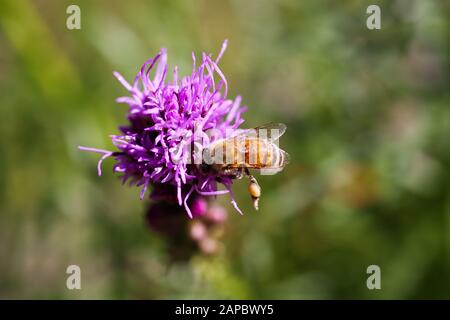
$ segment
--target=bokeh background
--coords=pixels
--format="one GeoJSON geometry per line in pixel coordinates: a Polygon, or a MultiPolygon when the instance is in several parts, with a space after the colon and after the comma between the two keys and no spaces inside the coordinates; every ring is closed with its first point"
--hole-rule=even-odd
{"type": "Polygon", "coordinates": [[[448,2],[411,0],[373,1],[297,1],[293,0],[207,1],[80,1],[2,0],[0,6],[0,298],[122,299],[185,298],[343,299],[450,298],[450,127],[448,2]],[[168,47],[170,66],[179,65],[182,74],[191,71],[191,51],[217,54],[224,38],[230,43],[220,65],[228,79],[230,98],[240,94],[248,108],[245,126],[250,127],[275,120],[288,124],[288,130],[280,144],[293,158],[282,174],[259,177],[264,192],[258,213],[253,210],[243,181],[235,184],[235,193],[246,216],[236,214],[226,196],[217,199],[229,212],[221,253],[213,257],[194,255],[185,262],[171,262],[164,239],[147,228],[144,222],[146,202],[138,200],[139,189],[122,186],[111,170],[113,160],[104,161],[104,177],[96,177],[97,155],[78,151],[77,144],[112,149],[108,136],[125,122],[126,106],[116,104],[113,99],[126,93],[111,73],[116,69],[131,81],[141,64],[163,47],[168,47]],[[381,6],[382,30],[369,31],[366,27],[366,7],[372,3],[381,6]],[[72,263],[81,266],[82,290],[66,290],[66,267],[72,263]],[[75,2],[81,9],[81,30],[66,29],[66,7],[75,2]],[[368,290],[366,268],[373,263],[381,267],[382,290],[368,290]]]}

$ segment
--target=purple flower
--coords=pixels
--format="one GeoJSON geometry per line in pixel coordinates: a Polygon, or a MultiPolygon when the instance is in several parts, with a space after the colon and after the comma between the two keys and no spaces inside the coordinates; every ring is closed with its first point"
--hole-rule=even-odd
{"type": "Polygon", "coordinates": [[[202,150],[218,139],[225,137],[226,133],[235,132],[244,121],[241,117],[246,108],[240,106],[241,98],[237,97],[233,100],[227,99],[227,80],[217,65],[227,45],[225,41],[217,58],[213,60],[210,55],[203,53],[200,65],[196,68],[196,58],[192,53],[193,69],[191,74],[180,79],[176,66],[173,71],[173,81],[167,80],[167,52],[163,48],[156,56],[144,63],[131,85],[119,73],[114,72],[115,76],[129,92],[129,96],[119,97],[117,102],[129,105],[128,118],[130,124],[120,127],[121,134],[111,136],[113,143],[119,151],[109,151],[95,148],[79,147],[79,149],[103,154],[98,163],[98,174],[101,175],[101,162],[111,156],[117,160],[112,170],[121,174],[123,182],[128,181],[142,188],[140,198],[143,199],[149,185],[158,186],[167,185],[165,196],[174,196],[179,205],[184,205],[189,218],[193,216],[187,202],[194,192],[202,196],[216,195],[230,193],[233,206],[242,214],[236,203],[231,190],[232,178],[220,173],[204,173],[195,165],[191,165],[196,153],[191,150],[202,150]],[[210,136],[206,133],[213,128],[217,134],[210,136]],[[218,182],[224,186],[224,190],[218,190],[218,182]],[[155,69],[153,79],[149,74],[155,69]]]}

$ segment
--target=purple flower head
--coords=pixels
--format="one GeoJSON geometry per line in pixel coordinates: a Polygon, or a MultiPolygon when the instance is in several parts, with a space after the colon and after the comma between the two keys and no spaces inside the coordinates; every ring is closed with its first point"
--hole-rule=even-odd
{"type": "Polygon", "coordinates": [[[219,54],[214,61],[210,55],[203,53],[200,64],[196,68],[196,58],[192,53],[193,69],[191,74],[180,79],[176,66],[173,71],[173,80],[167,80],[168,69],[166,49],[162,49],[155,57],[144,63],[131,85],[119,73],[114,72],[115,76],[128,91],[130,95],[118,98],[116,102],[128,104],[128,125],[120,127],[121,134],[110,136],[118,151],[112,151],[83,147],[78,147],[83,150],[95,152],[103,154],[98,163],[98,174],[101,175],[101,162],[111,156],[117,160],[112,170],[121,174],[122,180],[141,187],[140,199],[143,199],[149,185],[158,186],[167,185],[166,192],[174,192],[165,196],[173,196],[180,206],[184,206],[189,217],[194,217],[188,204],[188,199],[195,193],[202,196],[216,195],[230,193],[233,205],[241,213],[231,192],[232,178],[218,173],[205,173],[192,164],[198,153],[191,150],[201,151],[218,139],[225,137],[227,133],[236,132],[244,120],[240,117],[246,108],[240,106],[241,98],[237,97],[233,100],[227,99],[227,82],[224,75],[217,65],[227,45],[225,41],[219,54]],[[218,190],[218,182],[224,186],[224,190],[218,190]],[[210,129],[214,129],[215,135],[207,134],[210,129]],[[154,70],[154,76],[149,75],[154,70]]]}

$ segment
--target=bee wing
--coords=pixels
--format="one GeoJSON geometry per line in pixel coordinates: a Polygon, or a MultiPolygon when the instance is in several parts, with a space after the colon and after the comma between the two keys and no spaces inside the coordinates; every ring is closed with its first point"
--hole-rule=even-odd
{"type": "Polygon", "coordinates": [[[259,132],[260,132],[264,130],[268,131],[271,140],[275,140],[281,137],[286,131],[287,127],[285,124],[281,123],[276,123],[273,122],[262,125],[259,126],[253,129],[259,132]]]}
{"type": "Polygon", "coordinates": [[[280,166],[283,167],[290,163],[290,158],[291,160],[290,154],[285,151],[280,149],[280,151],[282,155],[283,158],[280,166]]]}
{"type": "Polygon", "coordinates": [[[250,129],[244,130],[235,136],[239,137],[240,136],[255,137],[272,141],[279,139],[285,132],[287,128],[286,124],[280,123],[269,123],[250,129]]]}

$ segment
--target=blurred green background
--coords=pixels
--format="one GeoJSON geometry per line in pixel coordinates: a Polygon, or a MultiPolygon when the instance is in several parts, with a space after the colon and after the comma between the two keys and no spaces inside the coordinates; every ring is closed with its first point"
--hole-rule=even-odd
{"type": "Polygon", "coordinates": [[[0,10],[0,298],[160,298],[368,299],[417,298],[450,298],[450,126],[448,1],[297,1],[293,0],[207,1],[84,1],[2,0],[0,10]],[[264,192],[258,213],[252,209],[245,182],[235,183],[235,193],[246,216],[235,214],[226,195],[218,200],[230,211],[224,242],[225,250],[214,259],[197,256],[184,263],[170,263],[163,239],[148,230],[142,221],[146,204],[138,199],[139,189],[123,186],[111,172],[112,160],[104,161],[104,177],[96,177],[97,155],[77,151],[77,144],[112,149],[108,135],[117,132],[117,126],[125,122],[126,107],[113,102],[126,91],[111,74],[115,69],[131,81],[143,62],[163,47],[168,48],[170,66],[179,65],[182,74],[191,71],[191,51],[217,54],[224,38],[230,43],[220,65],[228,80],[230,98],[240,94],[248,107],[246,127],[277,120],[289,125],[281,145],[293,158],[282,174],[259,177],[264,192]],[[81,266],[82,290],[66,290],[66,270],[69,263],[81,266]],[[382,30],[366,29],[366,7],[372,3],[381,6],[382,30]],[[66,8],[74,3],[81,7],[81,30],[66,29],[66,8]],[[373,263],[381,267],[382,290],[368,290],[366,268],[373,263]]]}

